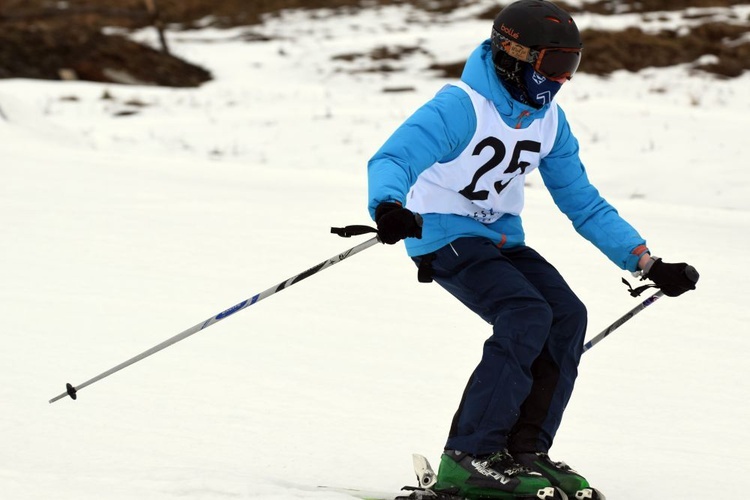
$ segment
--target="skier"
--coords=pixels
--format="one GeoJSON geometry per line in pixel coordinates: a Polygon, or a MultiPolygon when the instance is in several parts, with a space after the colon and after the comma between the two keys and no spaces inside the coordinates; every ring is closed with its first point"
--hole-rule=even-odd
{"type": "Polygon", "coordinates": [[[641,273],[670,297],[696,288],[683,263],[669,264],[652,255],[643,238],[591,185],[580,159],[578,142],[554,96],[576,71],[583,50],[579,31],[569,13],[546,0],[520,0],[502,9],[494,21],[491,36],[471,53],[459,81],[442,89],[400,126],[368,162],[369,208],[383,243],[392,244],[404,239],[408,254],[418,266],[419,281],[435,281],[492,326],[492,334],[484,344],[482,358],[469,380],[452,423],[434,490],[469,498],[515,499],[564,498],[559,489],[572,498],[604,498],[585,478],[561,462],[551,461],[548,453],[574,386],[587,323],[587,310],[555,268],[525,242],[521,219],[525,177],[537,168],[557,207],[568,216],[576,230],[622,269],[641,273]]]}

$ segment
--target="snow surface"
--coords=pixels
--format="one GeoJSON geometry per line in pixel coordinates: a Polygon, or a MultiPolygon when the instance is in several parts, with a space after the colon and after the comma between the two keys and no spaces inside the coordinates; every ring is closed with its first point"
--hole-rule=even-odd
{"type": "MultiPolygon", "coordinates": [[[[173,50],[211,70],[217,79],[197,90],[20,80],[0,80],[2,179],[0,186],[2,348],[0,352],[0,497],[15,500],[294,498],[320,500],[347,498],[341,493],[315,491],[321,484],[389,491],[414,483],[410,454],[418,451],[437,463],[453,413],[490,329],[435,285],[421,285],[402,247],[376,246],[81,391],[77,401],[47,402],[69,383],[78,384],[253,295],[361,242],[329,235],[329,226],[370,223],[366,208],[365,162],[399,123],[444,84],[426,65],[463,59],[489,30],[466,11],[437,19],[402,6],[345,14],[288,12],[252,29],[170,33],[173,50]],[[399,45],[423,48],[395,64],[404,70],[391,73],[364,72],[368,59],[332,60],[333,56],[399,45]],[[248,31],[277,37],[267,42],[246,42],[248,31]],[[382,91],[413,86],[411,93],[382,91]]],[[[750,75],[725,81],[694,73],[686,66],[599,78],[580,74],[560,93],[593,182],[666,260],[691,262],[703,275],[697,291],[657,302],[583,356],[580,378],[551,455],[577,467],[612,499],[692,499],[732,497],[750,472],[749,331],[747,246],[750,242],[750,178],[747,149],[750,75]]],[[[621,272],[574,231],[552,203],[537,174],[530,178],[525,215],[528,241],[559,268],[590,309],[590,338],[639,302],[624,291],[621,272]]]]}

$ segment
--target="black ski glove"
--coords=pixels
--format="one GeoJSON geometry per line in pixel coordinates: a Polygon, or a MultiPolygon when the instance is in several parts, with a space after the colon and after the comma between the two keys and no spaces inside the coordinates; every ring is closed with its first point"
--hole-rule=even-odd
{"type": "Polygon", "coordinates": [[[696,284],[699,278],[699,274],[695,268],[685,263],[664,263],[659,257],[653,261],[644,278],[649,279],[668,296],[675,297],[696,288],[696,284]]]}
{"type": "Polygon", "coordinates": [[[379,236],[382,242],[386,244],[393,244],[407,237],[421,238],[422,234],[422,229],[421,225],[422,221],[420,216],[403,207],[399,204],[391,202],[383,202],[376,208],[375,217],[379,236]]]}

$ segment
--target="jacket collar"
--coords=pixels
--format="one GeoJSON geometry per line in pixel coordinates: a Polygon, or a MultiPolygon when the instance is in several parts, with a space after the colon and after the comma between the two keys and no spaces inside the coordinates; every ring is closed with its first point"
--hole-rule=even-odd
{"type": "Polygon", "coordinates": [[[464,68],[461,79],[481,95],[493,102],[499,113],[506,121],[514,122],[521,117],[532,119],[541,118],[546,112],[550,105],[548,104],[539,109],[514,100],[499,80],[492,58],[490,40],[488,39],[478,46],[469,57],[464,68]]]}

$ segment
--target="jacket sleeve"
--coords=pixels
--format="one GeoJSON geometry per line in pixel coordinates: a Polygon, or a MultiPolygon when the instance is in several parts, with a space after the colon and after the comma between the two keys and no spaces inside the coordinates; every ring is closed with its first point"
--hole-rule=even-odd
{"type": "Polygon", "coordinates": [[[645,241],[632,226],[621,217],[615,208],[606,201],[588,179],[585,168],[580,160],[578,142],[572,133],[562,109],[558,107],[558,127],[557,136],[552,151],[542,161],[539,169],[545,185],[559,209],[569,218],[577,232],[593,244],[620,268],[635,272],[640,256],[648,250],[645,241]]]}
{"type": "Polygon", "coordinates": [[[382,202],[389,201],[404,204],[407,193],[420,174],[436,162],[450,160],[458,156],[470,141],[476,129],[476,116],[469,96],[460,88],[453,86],[446,86],[436,96],[421,107],[398,128],[368,162],[368,207],[370,214],[374,219],[375,208],[382,202]]]}

